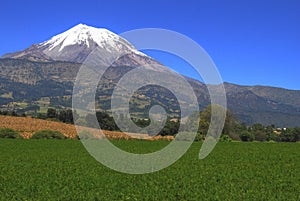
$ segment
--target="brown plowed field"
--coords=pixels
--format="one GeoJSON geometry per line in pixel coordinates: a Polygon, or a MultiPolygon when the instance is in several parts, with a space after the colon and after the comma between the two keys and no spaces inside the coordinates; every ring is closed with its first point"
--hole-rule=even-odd
{"type": "MultiPolygon", "coordinates": [[[[40,130],[47,130],[47,129],[61,132],[66,136],[70,138],[76,138],[77,134],[76,129],[74,125],[59,122],[37,119],[29,117],[20,117],[4,116],[0,115],[0,128],[10,128],[15,130],[19,132],[25,138],[31,138],[32,134],[40,130]]],[[[112,139],[127,139],[132,138],[122,132],[108,131],[104,131],[107,138],[112,139]]],[[[141,134],[134,134],[134,138],[140,138],[148,140],[158,140],[160,139],[173,140],[173,136],[168,136],[164,137],[160,136],[151,137],[147,135],[141,134]]],[[[81,127],[80,129],[85,130],[91,131],[91,133],[96,133],[95,135],[99,137],[99,132],[94,129],[81,127]]]]}

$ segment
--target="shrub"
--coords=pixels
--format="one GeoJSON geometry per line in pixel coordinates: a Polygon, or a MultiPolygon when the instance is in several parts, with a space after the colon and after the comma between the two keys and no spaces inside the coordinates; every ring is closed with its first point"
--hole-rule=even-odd
{"type": "Polygon", "coordinates": [[[35,132],[31,138],[32,139],[64,139],[66,138],[62,133],[58,131],[48,130],[40,130],[42,131],[37,131],[36,134],[35,132]]]}
{"type": "Polygon", "coordinates": [[[229,135],[222,135],[220,138],[220,142],[231,142],[232,140],[229,135]]]}
{"type": "Polygon", "coordinates": [[[77,139],[81,140],[94,139],[95,139],[94,136],[88,131],[84,130],[82,131],[77,135],[77,139]]]}
{"type": "Polygon", "coordinates": [[[0,128],[0,138],[9,138],[13,139],[18,138],[20,137],[19,133],[12,129],[8,128],[0,128]]]}
{"type": "Polygon", "coordinates": [[[197,134],[195,138],[195,141],[204,141],[205,139],[205,135],[198,133],[197,134]]]}

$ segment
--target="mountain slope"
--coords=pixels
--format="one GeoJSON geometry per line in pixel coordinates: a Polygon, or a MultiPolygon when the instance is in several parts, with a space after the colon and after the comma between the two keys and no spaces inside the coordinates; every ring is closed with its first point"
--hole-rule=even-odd
{"type": "MultiPolygon", "coordinates": [[[[37,100],[43,97],[54,97],[68,95],[72,95],[72,88],[75,77],[81,64],[55,61],[51,62],[35,62],[26,60],[14,59],[0,59],[0,97],[13,91],[14,101],[26,101],[37,100]]],[[[300,107],[297,103],[300,91],[293,91],[269,87],[255,87],[241,86],[228,83],[224,83],[227,94],[228,108],[243,122],[250,124],[256,123],[271,124],[284,127],[299,126],[300,118],[300,107]]],[[[138,108],[146,108],[151,105],[160,104],[169,108],[169,113],[175,115],[178,107],[174,97],[167,91],[162,88],[141,88],[135,98],[133,112],[137,115],[146,115],[147,111],[144,111],[138,108]]],[[[110,97],[115,86],[120,77],[135,67],[118,66],[109,68],[104,79],[101,82],[102,90],[99,91],[99,107],[104,110],[109,110],[110,104],[110,97]]],[[[205,84],[190,78],[186,78],[193,88],[198,99],[201,109],[210,104],[209,95],[205,84]]],[[[6,104],[12,101],[10,98],[0,98],[0,104],[6,104]]]]}

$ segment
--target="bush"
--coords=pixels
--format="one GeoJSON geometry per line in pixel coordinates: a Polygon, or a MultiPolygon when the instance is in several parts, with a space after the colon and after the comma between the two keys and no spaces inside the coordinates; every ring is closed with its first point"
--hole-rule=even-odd
{"type": "Polygon", "coordinates": [[[205,140],[205,135],[198,133],[197,134],[195,138],[196,143],[197,141],[201,141],[201,142],[205,140]]]}
{"type": "Polygon", "coordinates": [[[232,142],[232,140],[229,135],[223,135],[221,136],[219,141],[222,142],[232,142]]]}
{"type": "Polygon", "coordinates": [[[20,137],[19,133],[12,129],[8,128],[0,128],[0,138],[9,138],[13,139],[18,138],[20,137]]]}
{"type": "Polygon", "coordinates": [[[42,131],[37,131],[36,134],[35,132],[31,138],[32,139],[64,139],[66,138],[62,133],[58,131],[48,130],[40,130],[42,131]]]}

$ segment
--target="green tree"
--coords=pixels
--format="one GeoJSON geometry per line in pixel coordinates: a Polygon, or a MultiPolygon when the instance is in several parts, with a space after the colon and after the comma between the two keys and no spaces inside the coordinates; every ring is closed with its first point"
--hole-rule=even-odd
{"type": "Polygon", "coordinates": [[[275,141],[274,136],[275,135],[274,130],[275,126],[273,125],[269,126],[268,125],[265,129],[266,136],[266,140],[268,141],[272,140],[275,141]]]}
{"type": "Polygon", "coordinates": [[[260,141],[262,142],[267,140],[267,136],[265,131],[259,130],[257,131],[252,132],[254,133],[255,140],[260,141]]]}
{"type": "Polygon", "coordinates": [[[255,138],[253,134],[250,132],[245,130],[243,131],[242,131],[240,135],[240,139],[245,142],[250,142],[254,140],[255,138]]]}
{"type": "Polygon", "coordinates": [[[177,134],[179,129],[180,123],[181,122],[175,122],[171,121],[168,119],[165,124],[164,128],[160,131],[159,135],[164,136],[171,136],[171,135],[173,136],[177,134]]]}
{"type": "MultiPolygon", "coordinates": [[[[185,126],[185,130],[188,131],[195,130],[195,128],[190,128],[190,125],[198,125],[194,122],[198,119],[199,119],[197,136],[195,141],[204,140],[209,128],[212,116],[212,107],[216,108],[214,110],[216,114],[213,116],[216,118],[220,118],[222,114],[226,113],[226,116],[223,129],[222,132],[223,135],[228,135],[230,138],[235,139],[239,139],[239,137],[234,135],[234,128],[236,124],[238,124],[237,120],[234,117],[230,111],[219,105],[210,105],[207,107],[201,112],[197,114],[196,112],[191,115],[188,119],[185,126]],[[199,118],[200,115],[200,120],[199,118]]],[[[213,132],[212,134],[217,133],[217,131],[213,132]]],[[[214,127],[211,128],[214,129],[214,127]]]]}
{"type": "Polygon", "coordinates": [[[223,135],[228,135],[231,137],[234,126],[237,122],[236,120],[230,111],[219,105],[213,105],[215,106],[210,105],[201,112],[200,117],[199,128],[199,132],[197,132],[201,135],[206,135],[208,131],[208,127],[209,128],[212,116],[212,106],[213,108],[214,106],[216,115],[215,113],[216,118],[220,118],[222,114],[226,113],[226,115],[224,125],[222,132],[223,135]]]}
{"type": "Polygon", "coordinates": [[[65,110],[61,110],[58,115],[57,114],[59,120],[65,123],[72,123],[74,122],[73,118],[73,114],[71,109],[67,109],[65,110]]]}
{"type": "Polygon", "coordinates": [[[56,110],[53,108],[48,108],[47,113],[47,118],[56,118],[57,114],[56,110]]]}
{"type": "Polygon", "coordinates": [[[280,135],[280,141],[285,142],[295,142],[299,140],[297,139],[299,136],[298,129],[294,128],[289,128],[284,130],[283,130],[281,134],[280,135]]]}
{"type": "Polygon", "coordinates": [[[266,141],[267,139],[266,128],[261,124],[255,124],[251,127],[251,131],[255,137],[255,140],[260,141],[266,141]]]}

